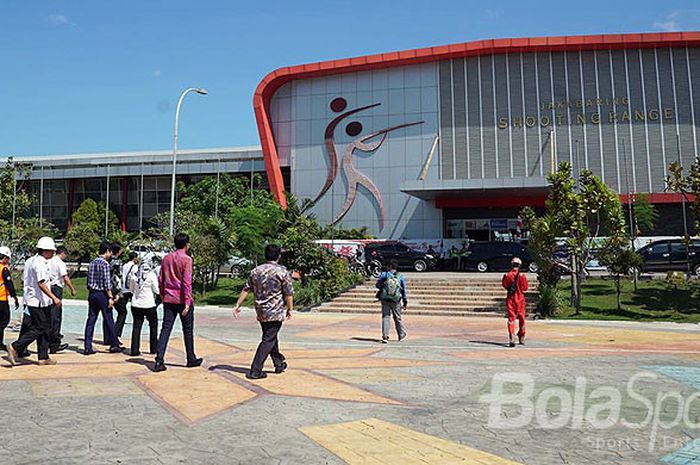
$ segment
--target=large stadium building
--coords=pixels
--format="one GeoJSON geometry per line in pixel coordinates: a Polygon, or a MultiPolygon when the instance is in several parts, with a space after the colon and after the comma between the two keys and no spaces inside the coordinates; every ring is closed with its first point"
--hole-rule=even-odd
{"type": "MultiPolygon", "coordinates": [[[[627,201],[627,194],[648,194],[661,213],[655,235],[675,235],[684,233],[681,197],[663,190],[669,164],[679,160],[687,166],[697,156],[700,139],[700,32],[685,32],[487,40],[280,68],[265,77],[254,92],[254,110],[262,146],[178,151],[177,177],[188,184],[220,172],[250,177],[252,172],[266,174],[266,184],[281,204],[286,204],[285,191],[315,202],[311,211],[324,223],[350,228],[366,226],[376,237],[414,239],[467,238],[482,240],[515,230],[519,211],[525,206],[542,207],[547,194],[546,176],[559,161],[570,161],[574,171],[589,168],[627,201]]],[[[158,151],[14,157],[16,161],[31,165],[31,180],[20,184],[37,194],[33,213],[64,230],[70,226],[70,216],[85,198],[108,201],[125,231],[145,230],[154,214],[169,210],[172,151],[158,151]]]]}
{"type": "Polygon", "coordinates": [[[570,161],[574,171],[590,169],[627,200],[627,193],[646,193],[662,214],[656,234],[683,233],[681,198],[664,191],[668,165],[676,160],[688,164],[698,155],[700,111],[700,32],[686,32],[487,40],[280,68],[264,78],[255,92],[254,105],[270,187],[283,205],[287,187],[299,198],[314,200],[313,212],[324,222],[350,227],[366,226],[377,237],[415,239],[436,237],[486,239],[515,228],[519,210],[525,206],[543,207],[547,191],[546,176],[559,161],[570,161]],[[288,171],[292,186],[283,182],[288,171]]]}

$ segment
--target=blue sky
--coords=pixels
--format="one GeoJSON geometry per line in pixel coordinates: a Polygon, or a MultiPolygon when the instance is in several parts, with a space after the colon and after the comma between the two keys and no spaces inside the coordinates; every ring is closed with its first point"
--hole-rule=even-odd
{"type": "Polygon", "coordinates": [[[263,76],[278,67],[337,58],[489,38],[700,29],[700,5],[696,1],[621,1],[537,2],[503,0],[499,2],[469,1],[373,1],[365,0],[343,1],[186,1],[6,0],[0,3],[0,156],[161,149],[171,148],[174,108],[180,92],[191,85],[208,88],[209,96],[190,95],[182,109],[180,143],[182,148],[254,145],[259,144],[252,108],[252,93],[263,76]]]}

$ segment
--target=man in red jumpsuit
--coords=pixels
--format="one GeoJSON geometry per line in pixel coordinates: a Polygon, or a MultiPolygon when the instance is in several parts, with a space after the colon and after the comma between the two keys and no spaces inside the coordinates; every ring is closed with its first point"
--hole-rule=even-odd
{"type": "Polygon", "coordinates": [[[511,271],[504,275],[502,279],[502,285],[507,291],[507,297],[506,301],[508,322],[509,344],[510,347],[515,347],[514,334],[515,328],[515,320],[517,317],[519,324],[518,338],[520,345],[524,344],[526,334],[525,321],[526,302],[524,293],[528,290],[528,280],[524,273],[521,273],[520,269],[522,262],[520,258],[514,257],[511,262],[512,267],[511,271]]]}

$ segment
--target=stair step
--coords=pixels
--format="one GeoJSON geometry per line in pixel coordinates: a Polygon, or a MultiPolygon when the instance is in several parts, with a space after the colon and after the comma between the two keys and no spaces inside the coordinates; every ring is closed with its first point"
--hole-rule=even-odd
{"type": "MultiPolygon", "coordinates": [[[[412,309],[407,311],[407,315],[436,316],[445,316],[466,317],[470,316],[479,317],[497,317],[504,318],[504,312],[488,311],[449,311],[412,309]]],[[[311,310],[326,313],[341,313],[364,314],[378,314],[377,309],[375,308],[345,310],[337,309],[330,309],[322,307],[317,307],[311,310]]]]}

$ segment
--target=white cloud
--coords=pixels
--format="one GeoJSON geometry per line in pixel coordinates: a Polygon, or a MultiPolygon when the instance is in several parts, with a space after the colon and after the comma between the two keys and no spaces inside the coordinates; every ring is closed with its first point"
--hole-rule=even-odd
{"type": "Polygon", "coordinates": [[[700,10],[677,10],[669,13],[653,22],[653,28],[665,32],[687,31],[700,29],[700,10]]]}
{"type": "Polygon", "coordinates": [[[47,17],[47,21],[53,25],[56,26],[67,25],[71,24],[67,17],[68,16],[66,16],[62,14],[52,14],[47,17]]]}

